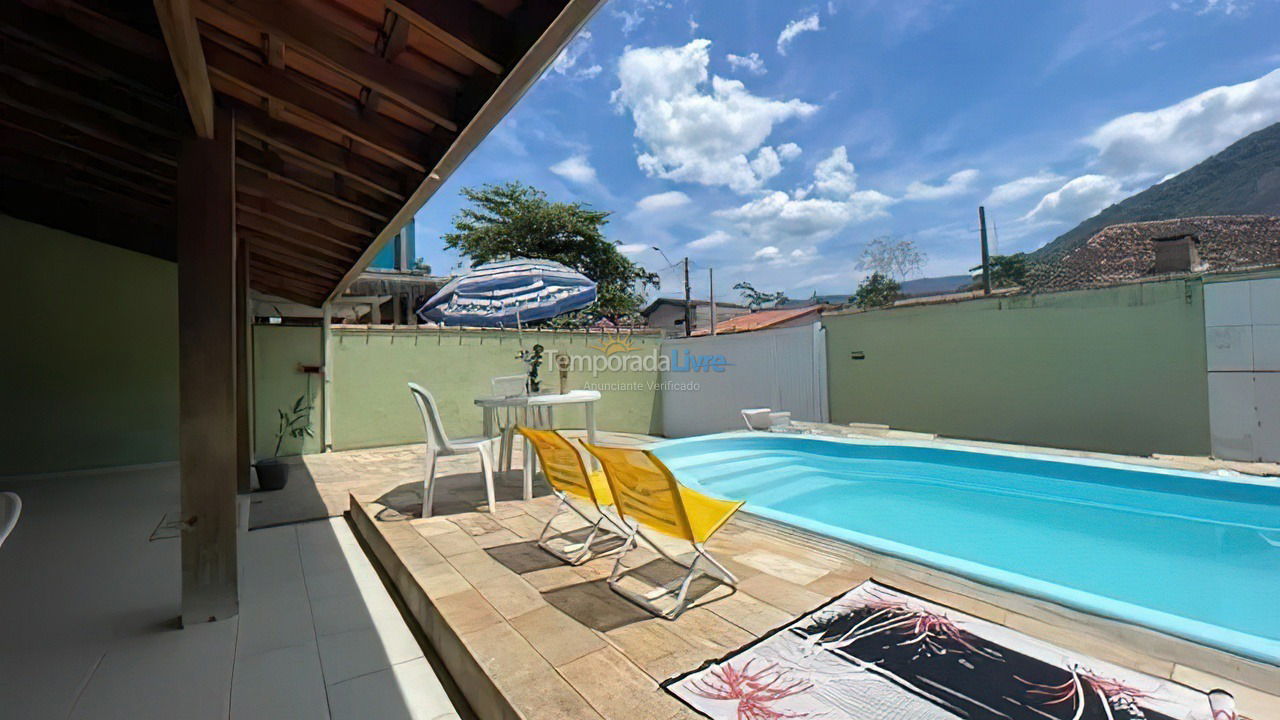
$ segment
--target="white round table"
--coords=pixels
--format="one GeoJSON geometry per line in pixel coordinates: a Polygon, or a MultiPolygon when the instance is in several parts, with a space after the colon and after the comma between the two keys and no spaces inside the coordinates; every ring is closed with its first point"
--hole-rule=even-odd
{"type": "MultiPolygon", "coordinates": [[[[497,411],[502,408],[518,408],[526,415],[530,408],[552,408],[571,405],[581,405],[584,409],[587,438],[589,443],[596,443],[595,403],[601,399],[601,393],[593,390],[573,390],[566,393],[542,393],[533,395],[499,396],[477,397],[474,402],[483,409],[483,432],[486,438],[499,436],[497,428],[497,411]]],[[[524,499],[532,498],[532,480],[536,467],[537,459],[525,442],[522,463],[524,489],[524,499]]],[[[514,427],[507,427],[502,432],[507,434],[514,433],[514,427]]],[[[594,464],[594,458],[589,458],[589,462],[594,464]]]]}

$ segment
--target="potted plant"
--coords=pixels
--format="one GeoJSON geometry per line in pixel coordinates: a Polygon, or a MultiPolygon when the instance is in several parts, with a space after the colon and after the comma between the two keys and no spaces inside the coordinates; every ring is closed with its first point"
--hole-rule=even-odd
{"type": "Polygon", "coordinates": [[[314,437],[314,428],[309,416],[313,406],[308,404],[306,394],[297,398],[290,409],[278,409],[279,420],[273,457],[256,463],[260,491],[282,490],[287,484],[290,464],[279,458],[285,438],[290,437],[297,439],[305,437],[314,437]]]}

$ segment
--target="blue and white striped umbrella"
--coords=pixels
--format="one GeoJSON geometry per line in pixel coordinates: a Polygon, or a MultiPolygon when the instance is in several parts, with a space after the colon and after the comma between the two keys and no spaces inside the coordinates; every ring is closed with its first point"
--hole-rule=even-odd
{"type": "Polygon", "coordinates": [[[597,299],[596,284],[584,275],[556,262],[545,260],[516,259],[483,264],[448,283],[416,312],[421,319],[446,325],[484,327],[515,327],[522,323],[544,320],[587,307],[597,299]]]}

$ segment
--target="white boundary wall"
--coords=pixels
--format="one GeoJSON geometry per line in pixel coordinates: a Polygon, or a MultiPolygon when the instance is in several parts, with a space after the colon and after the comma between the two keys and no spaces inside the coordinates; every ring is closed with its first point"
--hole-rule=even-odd
{"type": "Polygon", "coordinates": [[[663,434],[669,437],[680,437],[745,428],[740,412],[743,408],[762,407],[791,412],[793,420],[828,421],[825,331],[818,321],[811,325],[733,334],[664,340],[661,353],[669,357],[676,353],[671,370],[661,373],[660,402],[663,434]],[[686,351],[696,356],[722,355],[727,364],[720,373],[710,370],[681,372],[674,369],[688,364],[682,361],[686,351]],[[697,384],[697,390],[688,389],[690,384],[697,384]]]}

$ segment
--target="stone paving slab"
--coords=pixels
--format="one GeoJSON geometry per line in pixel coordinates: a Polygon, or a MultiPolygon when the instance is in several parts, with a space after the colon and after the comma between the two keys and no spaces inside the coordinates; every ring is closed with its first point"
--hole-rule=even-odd
{"type": "MultiPolygon", "coordinates": [[[[1145,672],[1186,682],[1203,690],[1221,687],[1236,689],[1243,710],[1254,718],[1280,717],[1280,699],[1263,690],[1280,686],[1280,669],[1268,668],[1185,642],[938,574],[931,570],[826,541],[806,541],[803,536],[754,517],[738,516],[708,546],[731,567],[748,570],[736,592],[713,586],[676,622],[653,618],[610,591],[604,583],[613,559],[602,558],[571,568],[537,548],[534,541],[555,498],[502,501],[498,514],[472,511],[421,519],[378,519],[386,508],[375,498],[354,493],[350,500],[353,519],[404,595],[416,594],[420,600],[408,602],[432,642],[444,646],[439,652],[481,717],[647,719],[698,717],[660,688],[660,682],[730,653],[870,578],[1043,639],[1145,672]]],[[[637,558],[657,578],[665,577],[657,554],[637,558]]],[[[665,549],[679,554],[678,542],[665,549]]]]}

